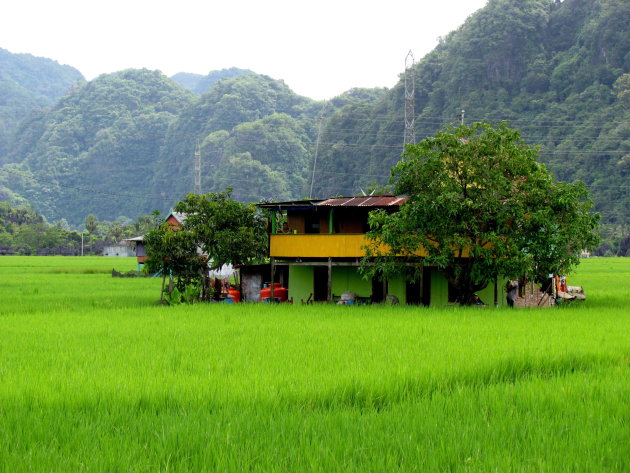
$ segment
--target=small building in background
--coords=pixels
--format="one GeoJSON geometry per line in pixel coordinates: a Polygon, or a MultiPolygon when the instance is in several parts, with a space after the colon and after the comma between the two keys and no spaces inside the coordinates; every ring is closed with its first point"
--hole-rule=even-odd
{"type": "Polygon", "coordinates": [[[146,259],[146,254],[144,242],[144,236],[138,236],[124,240],[128,242],[133,252],[132,256],[136,255],[138,265],[143,265],[146,259]]]}
{"type": "MultiPolygon", "coordinates": [[[[139,273],[147,258],[144,242],[144,236],[138,236],[136,237],[130,238],[123,240],[129,245],[131,253],[129,256],[136,256],[137,260],[137,269],[139,273]]],[[[185,220],[185,215],[177,212],[171,212],[165,221],[171,224],[175,228],[179,228],[185,220]]]]}
{"type": "Polygon", "coordinates": [[[128,240],[125,240],[117,245],[104,246],[103,251],[103,256],[108,257],[131,257],[136,256],[136,251],[132,247],[128,240]]]}

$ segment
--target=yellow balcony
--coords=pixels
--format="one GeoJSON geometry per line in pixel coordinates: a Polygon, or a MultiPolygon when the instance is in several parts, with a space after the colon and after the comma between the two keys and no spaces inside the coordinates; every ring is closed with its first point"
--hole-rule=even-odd
{"type": "Polygon", "coordinates": [[[365,253],[362,247],[368,243],[365,234],[275,234],[270,236],[270,257],[298,257],[303,258],[342,257],[363,257],[365,253]]]}
{"type": "MultiPolygon", "coordinates": [[[[367,245],[368,241],[365,234],[272,234],[270,237],[270,256],[278,258],[325,258],[329,257],[338,258],[359,258],[365,256],[365,252],[362,247],[367,245]]],[[[417,256],[426,256],[425,251],[419,251],[417,256]]]]}

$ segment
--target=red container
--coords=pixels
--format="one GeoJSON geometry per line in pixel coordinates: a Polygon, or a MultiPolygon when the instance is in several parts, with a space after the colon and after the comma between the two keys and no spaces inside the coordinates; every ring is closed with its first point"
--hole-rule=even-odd
{"type": "Polygon", "coordinates": [[[228,292],[228,298],[232,300],[235,304],[236,303],[240,302],[241,298],[240,292],[239,291],[235,289],[230,287],[229,291],[228,292]]]}
{"type": "MultiPolygon", "coordinates": [[[[286,302],[288,298],[288,288],[282,287],[280,283],[274,283],[274,295],[273,293],[274,301],[272,302],[286,302]]],[[[260,298],[262,302],[271,302],[271,285],[265,285],[260,292],[260,298]]]]}

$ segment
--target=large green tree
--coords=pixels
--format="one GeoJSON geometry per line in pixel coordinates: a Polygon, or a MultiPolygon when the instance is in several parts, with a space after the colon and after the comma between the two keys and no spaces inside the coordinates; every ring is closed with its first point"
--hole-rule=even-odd
{"type": "Polygon", "coordinates": [[[196,295],[206,298],[207,288],[205,282],[208,266],[207,259],[200,254],[193,233],[184,231],[165,220],[157,229],[151,231],[144,235],[144,242],[148,258],[145,264],[145,269],[151,274],[162,274],[163,280],[160,297],[162,301],[166,291],[167,300],[172,300],[173,293],[176,289],[178,294],[184,294],[188,286],[194,288],[196,295]],[[170,284],[165,288],[165,283],[167,276],[170,284]]]}
{"type": "Polygon", "coordinates": [[[231,189],[223,192],[200,195],[190,194],[175,206],[175,211],[182,213],[186,216],[181,229],[192,234],[194,240],[203,254],[208,256],[210,268],[217,269],[226,264],[243,264],[266,257],[267,243],[266,222],[255,206],[232,200],[231,195],[231,189]]]}
{"type": "Polygon", "coordinates": [[[403,160],[393,168],[392,175],[396,193],[408,195],[408,199],[396,213],[377,211],[371,213],[368,254],[364,267],[367,272],[384,274],[407,271],[413,279],[420,263],[437,267],[457,291],[460,304],[471,304],[475,293],[499,276],[514,278],[526,276],[541,281],[549,273],[567,272],[578,263],[579,251],[597,243],[598,215],[591,212],[592,203],[584,185],[579,182],[571,184],[556,182],[544,165],[537,161],[538,151],[521,140],[519,132],[503,124],[496,126],[479,123],[471,126],[452,127],[407,148],[403,160]]]}
{"type": "MultiPolygon", "coordinates": [[[[208,269],[217,269],[226,264],[234,265],[252,262],[264,258],[267,253],[266,224],[256,207],[232,200],[230,190],[223,192],[200,195],[190,194],[175,206],[175,211],[181,213],[185,216],[180,226],[175,227],[166,222],[157,229],[145,235],[145,241],[148,260],[147,266],[150,271],[159,270],[176,278],[176,286],[180,292],[185,291],[187,286],[196,285],[201,289],[201,297],[205,298],[210,295],[207,282],[208,269]]],[[[169,285],[169,295],[172,291],[172,285],[169,285]]]]}

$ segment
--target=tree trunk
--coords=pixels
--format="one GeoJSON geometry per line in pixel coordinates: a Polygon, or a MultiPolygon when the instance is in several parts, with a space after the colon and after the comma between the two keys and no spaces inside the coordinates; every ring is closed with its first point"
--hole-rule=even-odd
{"type": "Polygon", "coordinates": [[[163,276],[161,288],[160,301],[163,301],[164,292],[165,284],[166,275],[164,272],[163,276]]]}
{"type": "Polygon", "coordinates": [[[479,302],[476,292],[486,287],[487,283],[480,284],[476,283],[472,280],[472,263],[469,259],[458,265],[449,266],[439,271],[457,291],[456,303],[463,306],[478,304],[479,302]]]}

